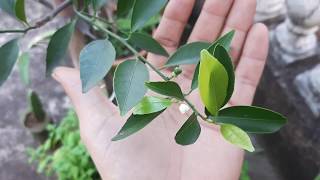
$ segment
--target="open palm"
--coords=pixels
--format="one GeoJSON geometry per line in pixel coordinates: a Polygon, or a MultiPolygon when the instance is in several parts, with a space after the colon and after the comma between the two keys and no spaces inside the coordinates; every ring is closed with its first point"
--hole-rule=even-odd
{"type": "MultiPolygon", "coordinates": [[[[85,94],[81,94],[81,86],[79,70],[60,67],[55,70],[53,76],[63,86],[73,103],[80,120],[81,137],[94,161],[103,179],[130,180],[147,180],[180,179],[187,180],[191,179],[234,180],[239,178],[243,157],[243,151],[225,141],[221,136],[218,127],[202,123],[202,132],[197,142],[193,145],[183,147],[175,143],[174,136],[188,116],[179,112],[178,105],[172,107],[163,113],[149,125],[138,133],[118,142],[111,142],[111,138],[115,135],[127,119],[120,117],[118,110],[105,96],[98,87],[85,94]]],[[[268,32],[265,26],[261,24],[252,25],[256,4],[255,0],[206,0],[199,18],[189,38],[189,42],[200,41],[212,42],[221,35],[233,29],[237,31],[232,45],[231,52],[236,70],[235,92],[228,105],[250,105],[263,70],[268,50],[268,32]]],[[[163,17],[154,37],[172,54],[177,48],[182,34],[196,0],[170,0],[165,10],[163,17]]],[[[175,80],[186,90],[190,85],[194,66],[182,66],[184,73],[175,80]]],[[[156,66],[161,67],[167,59],[150,53],[147,59],[156,66]]],[[[201,110],[201,104],[198,92],[194,91],[188,98],[201,110]]],[[[150,73],[153,80],[158,78],[156,74],[150,73]]]]}

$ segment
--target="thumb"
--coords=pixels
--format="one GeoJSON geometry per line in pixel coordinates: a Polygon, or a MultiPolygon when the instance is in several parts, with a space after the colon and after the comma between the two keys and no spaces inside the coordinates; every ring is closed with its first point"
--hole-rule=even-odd
{"type": "Polygon", "coordinates": [[[87,93],[83,95],[81,88],[81,83],[79,70],[71,68],[62,67],[58,67],[53,71],[52,77],[61,84],[67,94],[70,98],[74,106],[80,121],[80,126],[84,126],[88,129],[88,126],[93,127],[99,127],[103,124],[107,117],[109,117],[115,113],[116,109],[114,105],[110,102],[106,96],[98,86],[94,88],[87,93]]]}

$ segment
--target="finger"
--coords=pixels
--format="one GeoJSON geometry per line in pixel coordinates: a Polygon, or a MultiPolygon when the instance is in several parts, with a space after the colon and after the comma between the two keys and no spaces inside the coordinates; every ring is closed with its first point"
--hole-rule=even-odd
{"type": "Polygon", "coordinates": [[[236,31],[235,36],[232,42],[231,47],[231,54],[235,64],[237,64],[239,57],[241,54],[243,47],[244,43],[246,40],[246,36],[254,21],[254,17],[256,8],[256,0],[235,0],[225,24],[222,34],[224,34],[230,31],[230,30],[234,30],[236,31]]]}
{"type": "Polygon", "coordinates": [[[67,94],[70,98],[74,106],[80,121],[80,126],[86,127],[86,129],[90,130],[94,130],[90,132],[96,132],[95,130],[100,127],[101,127],[104,122],[107,119],[105,118],[110,116],[116,112],[116,108],[107,98],[102,92],[100,88],[96,87],[85,94],[82,93],[81,88],[80,74],[78,70],[64,67],[60,67],[55,69],[52,76],[57,81],[62,85],[67,94]]]}
{"type": "Polygon", "coordinates": [[[268,35],[268,30],[265,25],[261,24],[255,24],[248,33],[248,37],[245,43],[243,53],[235,72],[236,78],[235,87],[235,91],[230,101],[230,105],[248,105],[252,104],[256,89],[261,77],[265,64],[267,58],[269,42],[268,35]]]}
{"type": "Polygon", "coordinates": [[[203,6],[201,13],[199,17],[189,38],[189,42],[201,41],[210,42],[214,41],[219,35],[222,30],[224,24],[229,11],[232,6],[234,0],[206,0],[203,6]]]}
{"type": "MultiPolygon", "coordinates": [[[[174,52],[178,46],[181,37],[190,15],[194,6],[195,0],[170,0],[166,8],[161,21],[153,37],[170,53],[174,52]]],[[[148,54],[148,60],[157,66],[162,66],[167,58],[152,54],[148,54]]]]}

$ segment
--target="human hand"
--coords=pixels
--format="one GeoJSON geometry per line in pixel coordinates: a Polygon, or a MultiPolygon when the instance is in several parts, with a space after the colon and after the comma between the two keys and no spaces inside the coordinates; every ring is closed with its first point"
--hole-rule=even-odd
{"type": "MultiPolygon", "coordinates": [[[[131,180],[156,179],[193,179],[234,180],[239,178],[243,157],[243,151],[225,141],[220,134],[219,128],[202,122],[202,132],[197,142],[192,145],[183,147],[175,143],[174,136],[188,116],[180,113],[177,106],[171,107],[144,129],[122,141],[116,142],[111,142],[111,138],[115,135],[125,122],[125,118],[120,117],[117,109],[103,94],[99,88],[94,88],[86,94],[82,94],[80,76],[78,70],[67,68],[58,68],[53,72],[53,77],[60,82],[71,99],[79,116],[81,136],[103,179],[131,180]]],[[[255,0],[206,0],[203,9],[190,37],[188,42],[199,41],[206,41],[211,42],[226,32],[232,29],[236,30],[235,38],[232,44],[231,52],[236,70],[236,81],[234,94],[228,105],[251,105],[255,91],[264,67],[268,49],[268,32],[265,26],[261,24],[252,25],[256,4],[255,0]]],[[[161,22],[154,36],[170,53],[174,52],[178,46],[181,35],[196,0],[170,0],[167,6],[161,22]]],[[[184,74],[175,80],[185,89],[189,88],[194,66],[183,66],[184,74]]],[[[148,60],[157,66],[162,66],[166,59],[149,53],[148,60]]],[[[202,109],[199,95],[196,91],[187,97],[201,110],[202,109]]],[[[152,72],[151,76],[154,80],[157,76],[152,72]]]]}

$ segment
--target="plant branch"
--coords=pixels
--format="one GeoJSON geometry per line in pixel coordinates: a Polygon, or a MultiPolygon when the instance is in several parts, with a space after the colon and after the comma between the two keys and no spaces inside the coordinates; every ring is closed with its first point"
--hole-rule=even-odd
{"type": "Polygon", "coordinates": [[[194,106],[188,99],[185,98],[183,99],[185,103],[187,103],[188,106],[193,110],[195,114],[205,121],[207,121],[207,118],[200,113],[198,111],[194,106]]]}
{"type": "Polygon", "coordinates": [[[149,62],[136,50],[123,38],[105,28],[100,25],[95,23],[88,17],[75,9],[74,8],[75,13],[81,18],[87,22],[98,28],[102,31],[103,31],[113,38],[117,40],[125,46],[126,46],[128,50],[129,50],[142,62],[146,64],[154,71],[164,80],[166,81],[171,80],[161,72],[149,62]]]}
{"type": "Polygon", "coordinates": [[[72,4],[72,0],[66,0],[62,3],[47,16],[40,20],[41,21],[36,22],[34,26],[27,27],[26,29],[22,29],[8,30],[1,30],[0,33],[26,33],[31,30],[39,28],[46,24],[53,19],[61,12],[65,9],[72,4]]]}

